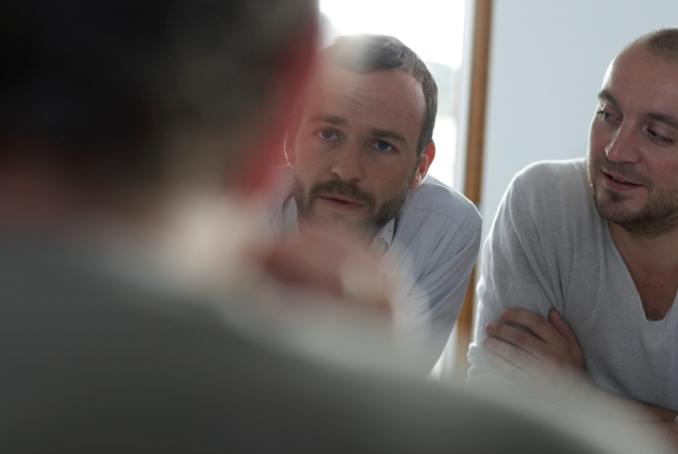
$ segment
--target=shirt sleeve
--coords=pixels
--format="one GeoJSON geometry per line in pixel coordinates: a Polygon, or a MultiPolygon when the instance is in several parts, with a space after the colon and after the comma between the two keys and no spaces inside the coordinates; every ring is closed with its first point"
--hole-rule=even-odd
{"type": "Polygon", "coordinates": [[[544,199],[535,185],[524,182],[526,198],[521,196],[521,182],[518,178],[510,186],[503,199],[493,226],[484,245],[481,257],[481,276],[477,287],[478,305],[474,331],[474,339],[468,350],[470,368],[467,383],[516,390],[516,386],[500,375],[488,363],[488,351],[481,346],[485,325],[492,320],[499,320],[499,313],[503,308],[517,307],[529,310],[546,317],[551,308],[562,309],[562,300],[559,296],[557,270],[553,270],[553,261],[548,258],[554,254],[550,249],[544,254],[544,244],[548,250],[549,239],[554,235],[554,229],[547,223],[538,226],[534,214],[547,215],[538,202],[544,199]]]}
{"type": "MultiPolygon", "coordinates": [[[[413,347],[417,365],[428,373],[440,357],[459,314],[468,285],[471,272],[476,261],[480,245],[481,219],[475,210],[469,210],[469,215],[461,225],[454,229],[446,224],[440,226],[440,236],[429,258],[429,262],[404,299],[403,304],[410,313],[409,327],[412,331],[413,347]]],[[[429,234],[436,236],[432,231],[434,226],[428,225],[429,234]]]]}

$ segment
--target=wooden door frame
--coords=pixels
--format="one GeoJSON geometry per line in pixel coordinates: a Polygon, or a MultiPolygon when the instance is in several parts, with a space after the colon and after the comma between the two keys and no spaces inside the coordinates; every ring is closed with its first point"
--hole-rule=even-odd
{"type": "MultiPolygon", "coordinates": [[[[464,181],[464,195],[478,207],[481,199],[486,112],[489,71],[490,49],[492,18],[492,0],[474,0],[472,58],[471,77],[466,148],[466,161],[464,181]]],[[[455,357],[455,375],[466,375],[469,366],[466,354],[470,343],[473,329],[473,319],[475,292],[476,268],[474,267],[464,300],[462,308],[457,321],[457,349],[455,357]]]]}

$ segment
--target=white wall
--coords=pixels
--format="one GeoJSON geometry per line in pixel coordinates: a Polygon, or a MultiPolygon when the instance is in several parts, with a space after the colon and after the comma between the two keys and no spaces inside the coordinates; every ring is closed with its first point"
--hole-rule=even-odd
{"type": "Polygon", "coordinates": [[[658,28],[678,25],[678,0],[494,0],[483,184],[480,209],[484,219],[484,234],[488,231],[504,192],[514,175],[528,164],[540,160],[582,157],[586,155],[588,127],[597,103],[596,98],[607,66],[621,48],[640,35],[658,28]]]}

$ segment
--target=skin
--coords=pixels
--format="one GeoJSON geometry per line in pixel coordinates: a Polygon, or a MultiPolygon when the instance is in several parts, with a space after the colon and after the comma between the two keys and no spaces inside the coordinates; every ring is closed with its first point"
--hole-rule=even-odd
{"type": "Polygon", "coordinates": [[[298,238],[291,239],[267,249],[260,254],[259,258],[266,272],[280,283],[290,287],[317,292],[334,297],[337,302],[348,305],[359,306],[365,309],[372,309],[390,320],[392,309],[391,304],[394,285],[388,278],[381,264],[377,262],[361,248],[340,236],[334,236],[329,232],[309,230],[298,238]],[[357,269],[360,275],[360,289],[355,289],[355,281],[347,280],[346,271],[357,269]]]}
{"type": "Polygon", "coordinates": [[[424,95],[420,84],[409,75],[401,71],[377,71],[361,74],[330,66],[317,77],[304,106],[293,146],[288,151],[288,159],[294,170],[294,193],[297,201],[300,225],[303,231],[309,225],[339,227],[366,239],[372,239],[380,227],[393,217],[401,205],[408,190],[417,188],[424,178],[435,155],[435,145],[431,142],[417,158],[417,145],[422,127],[425,109],[424,95]]]}
{"type": "Polygon", "coordinates": [[[599,211],[609,222],[610,231],[635,283],[648,319],[661,320],[671,307],[678,285],[678,177],[678,71],[678,62],[663,60],[651,54],[641,44],[630,48],[615,60],[608,71],[599,99],[599,107],[591,126],[589,153],[589,172],[599,211]],[[624,179],[629,183],[622,183],[613,179],[624,179]]]}
{"type": "Polygon", "coordinates": [[[678,87],[674,80],[678,72],[678,64],[658,58],[642,47],[634,47],[617,58],[607,73],[599,97],[598,108],[591,125],[588,161],[590,178],[597,208],[603,217],[613,222],[614,228],[623,227],[631,236],[647,238],[661,236],[675,229],[678,224],[678,154],[678,87]]]}
{"type": "MultiPolygon", "coordinates": [[[[248,214],[252,204],[274,188],[269,174],[291,118],[292,106],[297,105],[306,94],[316,67],[317,24],[297,29],[298,37],[283,49],[273,79],[279,82],[278,89],[262,107],[263,114],[252,120],[256,127],[208,136],[201,130],[196,136],[186,135],[174,144],[185,148],[176,151],[195,156],[195,162],[170,173],[177,178],[168,182],[166,186],[130,186],[127,181],[109,186],[75,178],[61,166],[34,158],[31,152],[3,159],[0,165],[0,216],[6,234],[12,229],[22,235],[35,234],[39,237],[73,237],[78,241],[104,241],[108,245],[122,237],[126,243],[145,245],[152,251],[165,255],[180,251],[180,261],[188,261],[186,255],[200,261],[199,268],[214,271],[223,282],[223,255],[235,252],[229,249],[223,250],[224,229],[215,207],[224,207],[224,200],[242,213],[248,214]],[[230,148],[236,139],[241,145],[238,149],[244,158],[235,160],[222,153],[215,154],[213,149],[230,148]],[[201,225],[200,243],[196,246],[191,226],[201,225]],[[205,164],[206,158],[216,156],[221,159],[205,164]],[[212,208],[196,212],[196,207],[204,205],[212,208]],[[211,244],[205,251],[200,244],[211,244]],[[266,132],[252,135],[251,130],[266,132]]],[[[383,277],[382,266],[354,244],[325,232],[307,232],[303,237],[263,249],[245,243],[236,253],[247,254],[256,261],[267,276],[287,286],[329,295],[338,304],[366,308],[370,315],[376,310],[389,320],[391,283],[383,277]],[[357,265],[362,274],[372,279],[361,280],[361,292],[347,292],[345,267],[357,265]]],[[[37,140],[37,133],[20,144],[28,151],[49,146],[37,140]]],[[[212,273],[201,272],[197,284],[203,286],[212,273]]],[[[181,274],[180,279],[192,278],[181,274]]]]}
{"type": "MultiPolygon", "coordinates": [[[[648,320],[661,320],[673,304],[678,282],[678,61],[668,61],[651,54],[641,41],[629,47],[614,60],[606,73],[589,136],[588,167],[591,186],[598,211],[607,220],[613,240],[626,264],[641,299],[648,320]]],[[[678,433],[673,422],[677,412],[612,395],[592,385],[586,375],[584,353],[566,322],[552,309],[548,315],[548,320],[527,310],[512,308],[501,311],[500,321],[492,321],[485,326],[486,337],[482,341],[483,346],[490,351],[489,364],[533,396],[567,407],[577,398],[589,402],[585,411],[636,422],[654,422],[635,428],[639,430],[660,430],[678,449],[678,433]],[[527,331],[507,323],[523,326],[527,331]]]]}

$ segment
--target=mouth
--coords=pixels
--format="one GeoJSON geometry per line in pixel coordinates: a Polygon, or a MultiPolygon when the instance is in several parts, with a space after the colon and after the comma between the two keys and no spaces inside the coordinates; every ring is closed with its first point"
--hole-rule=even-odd
{"type": "Polygon", "coordinates": [[[603,171],[602,172],[605,184],[612,189],[621,190],[627,190],[636,188],[642,186],[638,184],[628,181],[603,171]]]}
{"type": "Polygon", "coordinates": [[[326,205],[331,209],[340,211],[345,212],[350,212],[359,210],[365,206],[365,205],[361,203],[343,196],[336,195],[332,194],[321,196],[318,198],[326,205]]]}

